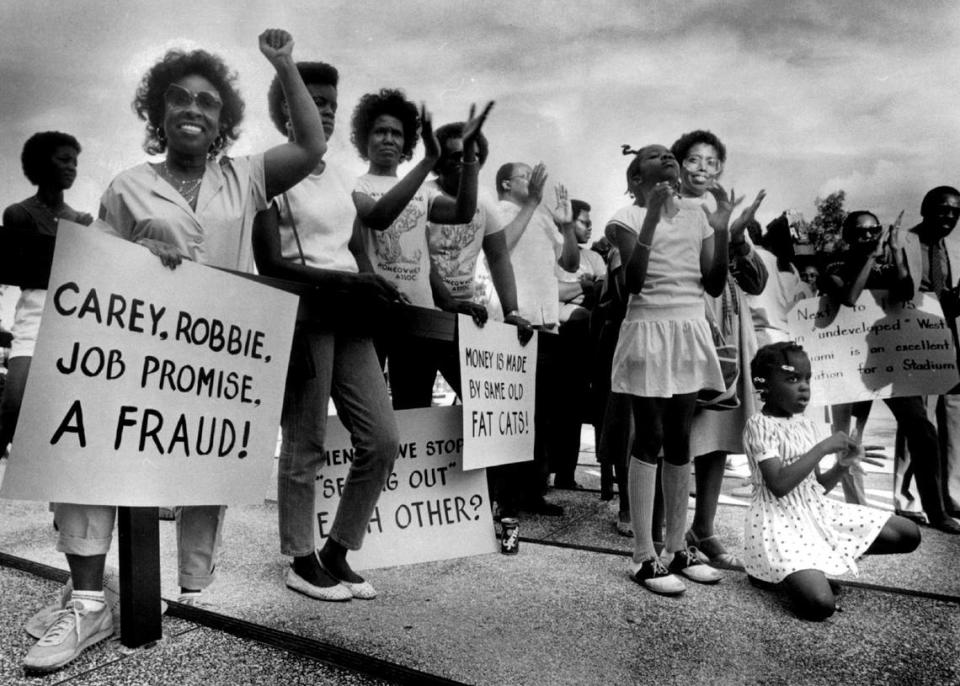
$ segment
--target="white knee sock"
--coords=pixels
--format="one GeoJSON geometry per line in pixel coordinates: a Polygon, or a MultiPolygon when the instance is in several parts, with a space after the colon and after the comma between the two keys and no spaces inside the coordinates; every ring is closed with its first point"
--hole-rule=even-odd
{"type": "Polygon", "coordinates": [[[629,495],[630,515],[634,534],[634,548],[633,561],[637,564],[656,556],[651,533],[656,483],[656,465],[644,462],[634,457],[630,457],[627,483],[629,495]]]}

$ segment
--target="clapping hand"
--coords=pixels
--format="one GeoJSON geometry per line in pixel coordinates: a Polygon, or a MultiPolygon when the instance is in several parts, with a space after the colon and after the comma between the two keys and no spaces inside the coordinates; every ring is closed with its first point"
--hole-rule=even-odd
{"type": "Polygon", "coordinates": [[[280,29],[268,29],[259,35],[259,47],[262,54],[266,57],[269,62],[275,66],[282,59],[291,57],[294,43],[292,35],[287,31],[280,29]]]}
{"type": "Polygon", "coordinates": [[[538,204],[542,201],[544,187],[548,176],[546,170],[545,166],[542,162],[538,162],[533,168],[528,183],[528,198],[538,204]]]}
{"type": "Polygon", "coordinates": [[[755,200],[748,206],[744,209],[737,219],[736,218],[730,226],[731,240],[732,243],[739,243],[743,241],[747,225],[754,219],[755,214],[766,195],[765,190],[761,189],[757,195],[755,200]]]}
{"type": "Polygon", "coordinates": [[[441,154],[441,150],[439,142],[434,133],[432,125],[432,117],[423,102],[420,109],[421,132],[421,136],[424,146],[424,154],[426,159],[431,160],[435,163],[439,159],[441,154]]]}
{"type": "Polygon", "coordinates": [[[904,212],[902,209],[896,219],[893,225],[888,228],[888,232],[886,240],[892,252],[895,254],[903,248],[901,228],[901,223],[904,212]]]}
{"type": "Polygon", "coordinates": [[[494,105],[494,101],[489,101],[482,111],[477,117],[476,113],[476,106],[471,104],[469,112],[469,116],[463,130],[462,140],[465,148],[470,143],[475,143],[476,139],[480,133],[483,126],[488,116],[494,105]]]}
{"type": "Polygon", "coordinates": [[[736,197],[734,189],[732,187],[729,197],[724,188],[718,183],[714,183],[708,190],[714,197],[718,208],[712,213],[706,204],[701,205],[711,227],[716,231],[722,231],[727,229],[733,209],[743,201],[744,196],[736,197]]]}

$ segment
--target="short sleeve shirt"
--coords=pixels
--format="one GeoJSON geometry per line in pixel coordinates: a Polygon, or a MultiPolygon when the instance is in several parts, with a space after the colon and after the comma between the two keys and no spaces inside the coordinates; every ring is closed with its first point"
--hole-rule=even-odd
{"type": "MultiPolygon", "coordinates": [[[[431,308],[435,307],[429,282],[430,270],[430,260],[427,239],[427,221],[430,209],[438,193],[436,187],[425,183],[416,192],[410,201],[393,223],[386,230],[378,231],[362,226],[365,249],[375,272],[388,280],[416,306],[431,308]]],[[[399,181],[398,177],[373,175],[368,173],[358,177],[355,190],[377,200],[385,194],[399,181]]]]}
{"type": "MultiPolygon", "coordinates": [[[[462,300],[472,300],[475,294],[475,277],[478,258],[482,250],[483,240],[488,236],[501,231],[503,227],[495,201],[489,191],[482,189],[478,192],[476,212],[470,222],[465,224],[441,224],[427,223],[427,233],[430,256],[436,269],[453,297],[462,300]]],[[[443,193],[436,181],[432,181],[428,183],[439,193],[443,193]]]]}
{"type": "Polygon", "coordinates": [[[120,173],[110,184],[101,197],[100,216],[112,229],[115,235],[134,242],[146,238],[158,240],[175,246],[184,257],[203,264],[245,272],[255,272],[252,248],[252,224],[257,212],[267,207],[263,154],[208,161],[202,179],[195,211],[187,202],[149,163],[144,163],[120,173]]]}

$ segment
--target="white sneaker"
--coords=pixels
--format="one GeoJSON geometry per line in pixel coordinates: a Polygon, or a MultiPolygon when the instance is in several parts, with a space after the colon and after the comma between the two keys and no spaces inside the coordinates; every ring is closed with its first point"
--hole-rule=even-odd
{"type": "Polygon", "coordinates": [[[63,610],[58,611],[54,621],[39,640],[28,652],[23,661],[24,670],[38,672],[49,672],[59,669],[76,658],[87,648],[111,636],[114,631],[111,611],[106,604],[98,611],[86,610],[82,602],[74,600],[67,603],[63,610]]]}

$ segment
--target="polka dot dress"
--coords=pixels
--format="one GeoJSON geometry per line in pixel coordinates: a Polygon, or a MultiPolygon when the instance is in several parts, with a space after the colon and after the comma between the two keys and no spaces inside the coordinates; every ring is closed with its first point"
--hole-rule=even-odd
{"type": "Polygon", "coordinates": [[[750,465],[754,490],[745,525],[744,565],[748,573],[762,580],[777,583],[794,572],[806,569],[817,569],[831,575],[858,572],[855,560],[873,543],[890,514],[875,508],[843,503],[826,498],[813,472],[789,493],[778,499],[764,483],[758,464],[765,459],[779,457],[785,465],[791,464],[821,440],[816,423],[802,415],[784,418],[756,414],[749,419],[744,430],[744,443],[750,465]]]}

